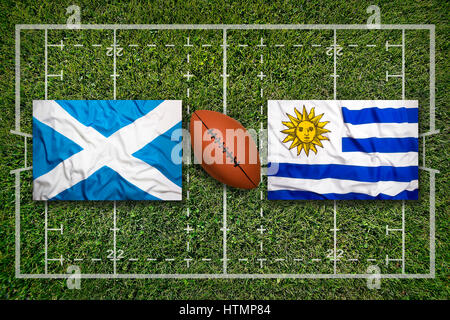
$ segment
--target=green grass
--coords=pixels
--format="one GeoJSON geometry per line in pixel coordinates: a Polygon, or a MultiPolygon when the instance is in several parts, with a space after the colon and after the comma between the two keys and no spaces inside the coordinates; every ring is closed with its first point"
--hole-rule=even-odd
{"type": "MultiPolygon", "coordinates": [[[[448,19],[449,5],[444,2],[383,1],[379,3],[384,24],[436,23],[436,127],[442,132],[426,139],[426,166],[440,170],[436,177],[436,279],[383,280],[380,290],[368,290],[365,280],[275,280],[179,280],[175,279],[133,280],[82,280],[81,290],[68,290],[63,280],[16,279],[14,275],[14,176],[8,171],[24,166],[24,140],[9,133],[14,126],[14,25],[21,23],[66,23],[65,9],[71,2],[0,3],[0,59],[0,102],[2,106],[0,134],[0,298],[13,299],[449,299],[448,275],[449,247],[448,127],[448,19]]],[[[184,166],[184,200],[180,202],[117,202],[117,248],[123,250],[122,259],[116,263],[119,273],[221,273],[222,267],[222,185],[212,179],[197,165],[184,166]],[[185,229],[188,223],[194,230],[187,235],[185,229]],[[188,269],[185,259],[193,258],[188,269]],[[186,249],[187,240],[190,244],[190,253],[186,249]]],[[[260,115],[260,105],[266,106],[267,99],[333,99],[333,58],[325,53],[333,39],[333,31],[249,31],[229,30],[228,35],[228,60],[227,113],[248,128],[259,130],[260,123],[267,127],[266,110],[260,115]],[[268,47],[256,47],[262,36],[268,47]],[[262,71],[267,75],[261,82],[256,76],[262,71]]],[[[333,264],[327,256],[333,247],[333,203],[329,201],[259,201],[260,191],[266,191],[266,178],[259,188],[251,191],[228,189],[228,273],[333,273],[333,264]],[[262,225],[267,230],[263,235],[256,230],[262,225]],[[267,259],[261,269],[259,258],[267,259]],[[264,218],[258,214],[262,205],[264,218]]],[[[117,99],[183,99],[183,127],[191,118],[186,108],[222,111],[222,32],[201,30],[169,31],[118,30],[117,37],[124,54],[117,58],[117,99]],[[183,76],[188,70],[196,76],[188,82],[183,76]],[[184,47],[187,36],[195,47],[184,47]]],[[[261,2],[225,4],[220,1],[191,1],[183,5],[160,1],[149,4],[104,5],[95,0],[80,4],[83,23],[268,23],[343,24],[366,23],[368,1],[319,1],[292,3],[261,2]]],[[[112,246],[113,202],[55,202],[49,204],[49,228],[64,226],[64,233],[49,232],[48,258],[65,257],[64,265],[49,261],[49,273],[62,273],[77,259],[83,273],[112,273],[112,262],[107,259],[112,246]]],[[[400,273],[401,265],[394,262],[384,265],[385,256],[401,257],[401,233],[386,234],[386,227],[401,227],[401,203],[389,201],[338,201],[337,244],[343,259],[336,264],[338,273],[365,273],[368,266],[366,259],[375,259],[383,273],[400,273]]],[[[58,43],[64,38],[65,49],[48,48],[49,74],[64,70],[64,80],[49,78],[48,99],[113,99],[113,59],[105,54],[112,41],[112,31],[49,30],[49,43],[58,43]]],[[[337,42],[344,48],[337,64],[337,99],[401,99],[401,80],[385,81],[385,71],[398,74],[401,69],[401,48],[384,49],[385,42],[401,42],[401,31],[348,31],[337,32],[337,42]]],[[[21,273],[44,273],[44,204],[31,201],[31,175],[29,171],[21,174],[21,273]]],[[[420,200],[406,204],[406,273],[429,273],[429,174],[420,170],[420,200]]],[[[44,31],[22,31],[21,36],[21,130],[31,132],[31,100],[44,99],[44,31]]],[[[429,131],[429,33],[424,31],[406,31],[406,98],[420,100],[420,132],[429,131]]],[[[32,154],[28,152],[27,164],[32,164],[32,154]]]]}

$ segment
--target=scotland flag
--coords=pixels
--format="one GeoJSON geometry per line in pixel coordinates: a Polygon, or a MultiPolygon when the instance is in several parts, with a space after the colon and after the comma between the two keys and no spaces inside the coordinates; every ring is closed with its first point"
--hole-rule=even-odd
{"type": "Polygon", "coordinates": [[[126,101],[116,100],[39,100],[33,102],[33,200],[182,200],[181,130],[181,101],[176,100],[130,100],[126,101]]]}
{"type": "Polygon", "coordinates": [[[418,199],[418,101],[401,100],[397,101],[340,100],[305,100],[303,101],[268,101],[268,108],[268,159],[269,163],[268,174],[268,199],[344,199],[418,199]]]}

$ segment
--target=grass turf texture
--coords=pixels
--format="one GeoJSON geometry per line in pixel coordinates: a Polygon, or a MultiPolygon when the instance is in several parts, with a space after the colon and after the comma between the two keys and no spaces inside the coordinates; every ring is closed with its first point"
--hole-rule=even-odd
{"type": "MultiPolygon", "coordinates": [[[[448,229],[448,120],[448,19],[449,5],[444,2],[422,2],[388,1],[380,3],[383,23],[436,23],[436,127],[442,133],[426,138],[426,166],[440,170],[436,177],[436,279],[383,280],[379,290],[368,290],[365,280],[237,280],[188,280],[166,279],[144,280],[82,280],[81,290],[67,290],[64,280],[35,280],[14,278],[14,177],[8,171],[24,166],[24,140],[9,133],[14,127],[14,23],[66,23],[65,8],[72,3],[18,3],[3,1],[0,6],[1,50],[0,102],[4,106],[0,131],[1,173],[0,204],[0,297],[10,299],[218,299],[223,298],[234,299],[394,299],[448,299],[448,229]]],[[[179,203],[117,202],[117,248],[122,259],[117,262],[117,273],[222,273],[222,186],[208,176],[198,165],[184,167],[184,201],[179,203]],[[194,229],[189,234],[184,230],[188,224],[194,229]],[[185,259],[192,258],[188,269],[185,259]]],[[[326,47],[333,43],[333,31],[245,31],[229,30],[228,35],[228,53],[227,114],[237,119],[246,127],[258,130],[261,122],[267,128],[266,103],[267,99],[333,99],[333,56],[326,55],[326,47]],[[268,47],[256,47],[262,36],[268,47]],[[261,80],[256,76],[262,71],[266,76],[261,80]],[[300,49],[292,46],[299,43],[304,44],[300,49]]],[[[228,189],[228,273],[333,273],[333,263],[328,256],[333,246],[333,203],[329,201],[259,201],[259,194],[267,187],[265,178],[259,188],[251,191],[228,189]],[[257,229],[262,225],[266,230],[262,235],[257,229]],[[261,205],[265,216],[258,215],[261,205]],[[259,259],[266,259],[261,267],[259,259]]],[[[222,111],[222,31],[132,31],[117,30],[117,41],[123,49],[123,55],[117,58],[117,99],[183,99],[183,126],[187,125],[190,115],[186,110],[206,109],[222,111]],[[183,47],[188,36],[194,47],[183,47]],[[189,71],[194,77],[189,80],[182,75],[189,71]]],[[[95,1],[77,4],[82,8],[82,23],[267,23],[344,24],[365,23],[368,16],[365,10],[372,3],[356,1],[318,1],[294,4],[266,2],[223,4],[219,1],[178,4],[158,2],[152,4],[104,5],[95,1]]],[[[338,201],[337,217],[337,245],[341,259],[337,264],[337,273],[365,273],[368,259],[375,259],[383,273],[401,273],[401,264],[394,261],[385,266],[384,258],[401,258],[401,232],[393,232],[386,236],[386,224],[391,228],[401,228],[401,202],[338,201]]],[[[63,266],[53,260],[48,262],[48,273],[63,273],[77,258],[83,273],[112,273],[113,263],[107,258],[112,248],[113,202],[49,203],[48,228],[64,227],[64,234],[49,231],[48,258],[65,258],[63,266]]],[[[50,77],[48,84],[48,99],[113,99],[113,58],[105,54],[113,39],[112,31],[63,31],[49,30],[48,42],[54,44],[64,39],[64,51],[52,46],[48,52],[48,74],[56,74],[64,69],[64,81],[50,77]]],[[[385,71],[396,74],[401,72],[401,48],[384,49],[385,42],[401,44],[401,31],[337,31],[337,43],[344,48],[337,62],[337,99],[401,99],[401,79],[385,80],[385,71]]],[[[31,172],[21,173],[21,273],[44,273],[44,204],[31,201],[31,172]]],[[[420,170],[420,201],[406,204],[406,273],[429,273],[429,174],[420,170]]],[[[23,132],[31,132],[31,100],[44,98],[44,31],[24,31],[21,35],[21,127],[23,132]]],[[[429,33],[424,31],[406,31],[406,98],[420,100],[420,132],[429,131],[429,77],[429,33]]],[[[31,164],[31,151],[26,162],[31,164]]]]}

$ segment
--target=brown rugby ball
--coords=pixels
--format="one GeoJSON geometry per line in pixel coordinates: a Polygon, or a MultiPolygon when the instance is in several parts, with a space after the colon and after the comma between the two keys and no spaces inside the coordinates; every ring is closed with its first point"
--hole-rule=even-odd
{"type": "Polygon", "coordinates": [[[229,186],[246,189],[252,189],[258,186],[260,182],[260,172],[261,168],[258,150],[254,141],[247,130],[243,127],[241,123],[226,115],[218,112],[206,110],[197,110],[192,115],[190,123],[190,127],[191,143],[195,158],[197,164],[200,162],[205,171],[211,176],[217,180],[229,186]]]}

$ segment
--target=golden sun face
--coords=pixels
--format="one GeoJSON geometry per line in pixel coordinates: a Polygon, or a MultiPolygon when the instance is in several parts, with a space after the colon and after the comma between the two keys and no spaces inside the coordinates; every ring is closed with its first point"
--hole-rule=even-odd
{"type": "Polygon", "coordinates": [[[283,121],[282,124],[289,128],[281,131],[281,132],[287,134],[286,138],[283,140],[283,144],[292,141],[289,149],[297,148],[297,155],[299,155],[303,149],[307,157],[308,156],[311,149],[316,155],[317,153],[316,145],[317,146],[323,147],[321,140],[329,140],[329,137],[321,135],[330,131],[324,128],[328,121],[320,122],[323,114],[316,116],[314,106],[308,115],[305,106],[303,106],[303,113],[300,113],[295,107],[294,110],[297,117],[287,114],[290,121],[283,121]]]}
{"type": "Polygon", "coordinates": [[[303,121],[299,123],[295,133],[298,138],[299,138],[301,142],[305,143],[309,143],[312,142],[316,134],[316,130],[315,126],[312,122],[308,121],[303,121]]]}

